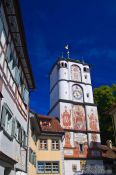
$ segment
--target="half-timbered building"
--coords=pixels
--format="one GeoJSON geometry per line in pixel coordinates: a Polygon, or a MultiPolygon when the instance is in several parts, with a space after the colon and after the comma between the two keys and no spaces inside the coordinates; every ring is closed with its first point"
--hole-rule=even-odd
{"type": "Polygon", "coordinates": [[[0,3],[0,175],[12,175],[17,174],[20,172],[26,172],[27,163],[26,159],[27,155],[27,129],[29,109],[29,91],[34,88],[34,82],[33,78],[30,64],[26,47],[24,31],[20,11],[19,5],[17,0],[2,0],[0,3]]]}

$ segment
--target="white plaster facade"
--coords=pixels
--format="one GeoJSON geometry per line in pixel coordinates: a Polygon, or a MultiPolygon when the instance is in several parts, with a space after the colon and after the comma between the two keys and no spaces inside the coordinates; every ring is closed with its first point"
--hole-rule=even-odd
{"type": "Polygon", "coordinates": [[[57,62],[53,67],[50,74],[50,110],[49,114],[54,116],[59,117],[61,125],[65,130],[66,134],[68,132],[67,136],[70,141],[69,146],[66,142],[66,138],[65,138],[63,143],[64,147],[64,154],[65,162],[64,160],[65,170],[65,175],[74,175],[76,171],[77,172],[81,171],[82,170],[81,163],[80,164],[82,156],[84,160],[86,160],[86,164],[91,165],[91,164],[96,166],[97,165],[101,164],[102,166],[102,160],[97,160],[95,157],[100,158],[101,154],[99,150],[99,147],[101,142],[100,137],[99,122],[97,110],[97,106],[94,103],[92,86],[91,84],[90,69],[89,65],[81,63],[82,62],[77,61],[62,59],[57,61],[57,62]],[[92,151],[84,151],[83,155],[79,153],[79,158],[77,155],[76,150],[78,153],[78,145],[77,145],[77,149],[75,145],[76,144],[82,144],[80,145],[85,144],[85,145],[84,149],[88,149],[92,151]],[[74,123],[78,118],[77,124],[79,124],[80,116],[84,118],[80,121],[84,122],[85,120],[85,125],[81,126],[85,126],[86,134],[85,133],[83,128],[77,129],[80,127],[75,128],[75,123],[74,123]],[[97,145],[97,149],[91,150],[93,148],[95,143],[97,145]],[[90,156],[92,160],[88,160],[88,156],[90,156]],[[76,168],[75,172],[73,168],[73,164],[76,168]],[[75,69],[75,73],[73,75],[73,73],[74,68],[75,69]],[[80,137],[79,139],[79,134],[77,133],[80,133],[80,137]],[[77,138],[76,140],[75,136],[76,134],[77,138]],[[74,116],[76,117],[74,121],[74,116]],[[84,140],[85,136],[87,138],[84,140]],[[78,111],[74,111],[74,109],[76,110],[78,111]],[[74,78],[76,77],[77,79],[74,78]]]}

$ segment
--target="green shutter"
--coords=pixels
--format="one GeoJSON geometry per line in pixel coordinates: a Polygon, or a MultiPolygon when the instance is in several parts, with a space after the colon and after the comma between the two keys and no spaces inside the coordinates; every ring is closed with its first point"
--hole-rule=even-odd
{"type": "Polygon", "coordinates": [[[25,104],[27,104],[28,106],[29,100],[29,92],[25,87],[24,92],[24,100],[25,104]]]}
{"type": "Polygon", "coordinates": [[[15,117],[15,128],[14,137],[17,138],[17,121],[15,117]]]}
{"type": "Polygon", "coordinates": [[[29,147],[29,162],[31,162],[31,157],[32,151],[29,147]]]}
{"type": "Polygon", "coordinates": [[[27,145],[27,139],[28,135],[27,137],[25,130],[24,132],[24,147],[28,146],[27,145]]]}
{"type": "Polygon", "coordinates": [[[34,153],[34,165],[36,168],[36,153],[34,153]]]}
{"type": "Polygon", "coordinates": [[[2,111],[1,122],[1,126],[4,130],[5,128],[6,116],[6,109],[4,105],[3,104],[2,111]]]}
{"type": "Polygon", "coordinates": [[[12,125],[11,136],[14,137],[15,137],[15,127],[16,121],[14,117],[12,120],[12,125]]]}
{"type": "Polygon", "coordinates": [[[32,152],[32,163],[34,166],[34,152],[32,152]]]}
{"type": "Polygon", "coordinates": [[[26,134],[23,128],[22,129],[22,146],[25,147],[26,147],[26,134]]]}
{"type": "Polygon", "coordinates": [[[7,130],[9,135],[12,136],[12,130],[13,122],[12,124],[13,118],[9,111],[8,112],[8,118],[10,118],[9,125],[9,129],[7,130]]]}
{"type": "Polygon", "coordinates": [[[22,128],[20,126],[19,131],[19,143],[22,143],[22,128]]]}

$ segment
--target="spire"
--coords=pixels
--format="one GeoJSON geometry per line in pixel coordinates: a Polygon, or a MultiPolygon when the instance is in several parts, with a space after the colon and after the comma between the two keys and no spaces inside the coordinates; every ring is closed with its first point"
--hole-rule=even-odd
{"type": "Polygon", "coordinates": [[[64,48],[66,49],[67,58],[69,59],[70,58],[69,45],[67,43],[67,46],[66,44],[64,48]]]}

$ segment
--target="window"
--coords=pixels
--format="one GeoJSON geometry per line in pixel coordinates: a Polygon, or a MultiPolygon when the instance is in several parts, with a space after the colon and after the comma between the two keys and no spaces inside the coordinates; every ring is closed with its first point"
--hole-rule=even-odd
{"type": "Polygon", "coordinates": [[[65,63],[65,67],[67,68],[67,63],[65,63]]]}
{"type": "Polygon", "coordinates": [[[84,72],[89,72],[89,68],[85,67],[83,69],[84,72]]]}
{"type": "Polygon", "coordinates": [[[84,145],[83,144],[79,144],[79,148],[81,154],[82,153],[84,152],[84,145]]]}
{"type": "Polygon", "coordinates": [[[37,172],[41,174],[48,173],[50,174],[55,173],[59,173],[59,162],[38,162],[37,165],[37,172]]]}
{"type": "Polygon", "coordinates": [[[89,93],[87,93],[87,97],[89,97],[89,93]]]}
{"type": "Polygon", "coordinates": [[[77,166],[78,165],[74,164],[72,166],[72,171],[75,172],[77,171],[77,166]]]}
{"type": "Polygon", "coordinates": [[[52,140],[52,150],[59,150],[60,149],[60,145],[59,140],[52,140]]]}
{"type": "Polygon", "coordinates": [[[48,148],[47,140],[40,139],[40,144],[39,149],[43,150],[47,150],[48,148]]]}
{"type": "Polygon", "coordinates": [[[22,140],[22,132],[20,123],[17,121],[16,122],[16,139],[20,144],[22,140]]]}
{"type": "Polygon", "coordinates": [[[19,143],[20,143],[22,147],[26,147],[27,145],[27,138],[25,130],[22,128],[20,123],[15,119],[15,125],[14,134],[15,132],[14,136],[19,143]]]}
{"type": "Polygon", "coordinates": [[[87,75],[85,75],[85,79],[87,79],[87,75]]]}
{"type": "Polygon", "coordinates": [[[62,67],[64,67],[64,63],[62,61],[61,66],[62,67]]]}
{"type": "Polygon", "coordinates": [[[13,115],[11,111],[7,105],[8,104],[4,104],[2,109],[1,120],[1,127],[5,130],[3,131],[7,131],[5,132],[10,136],[12,136],[14,128],[14,119],[12,115],[13,115]]]}

